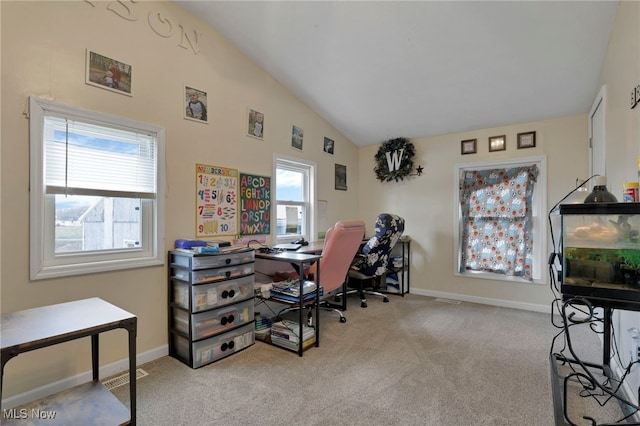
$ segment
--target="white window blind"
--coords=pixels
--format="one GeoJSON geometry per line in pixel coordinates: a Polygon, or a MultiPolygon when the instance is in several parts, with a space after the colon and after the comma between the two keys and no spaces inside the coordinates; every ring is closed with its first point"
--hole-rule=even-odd
{"type": "Polygon", "coordinates": [[[157,192],[156,140],[155,135],[110,127],[108,135],[104,134],[104,124],[97,124],[60,117],[48,111],[45,113],[44,128],[45,162],[44,182],[47,194],[85,195],[154,199],[157,192]]]}

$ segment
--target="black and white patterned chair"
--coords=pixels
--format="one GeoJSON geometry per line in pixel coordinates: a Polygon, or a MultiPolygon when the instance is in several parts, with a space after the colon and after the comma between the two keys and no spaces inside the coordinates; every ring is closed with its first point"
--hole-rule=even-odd
{"type": "Polygon", "coordinates": [[[384,302],[388,302],[389,300],[386,294],[376,290],[380,282],[380,278],[386,273],[390,260],[391,251],[400,238],[404,230],[404,219],[394,214],[382,213],[377,218],[375,226],[375,235],[365,244],[360,252],[354,260],[349,271],[349,286],[357,288],[361,301],[361,307],[367,307],[365,294],[376,295],[382,297],[384,302]]]}

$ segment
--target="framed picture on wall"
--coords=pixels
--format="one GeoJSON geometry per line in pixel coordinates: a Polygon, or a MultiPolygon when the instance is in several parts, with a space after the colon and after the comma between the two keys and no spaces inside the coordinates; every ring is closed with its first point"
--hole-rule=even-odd
{"type": "Polygon", "coordinates": [[[501,136],[497,136],[489,137],[489,152],[499,151],[503,151],[506,150],[506,135],[499,135],[501,136]]]}
{"type": "Polygon", "coordinates": [[[477,151],[477,139],[470,139],[468,140],[462,140],[461,143],[461,153],[462,155],[469,154],[475,154],[477,151]]]}
{"type": "Polygon", "coordinates": [[[247,132],[248,136],[255,137],[253,138],[263,139],[264,131],[264,123],[265,119],[264,114],[253,109],[248,109],[248,128],[247,132]]]}
{"type": "Polygon", "coordinates": [[[184,110],[184,118],[187,119],[205,123],[208,121],[207,114],[207,94],[205,91],[199,90],[189,86],[184,86],[184,101],[185,105],[184,110]]]}
{"type": "Polygon", "coordinates": [[[347,170],[346,165],[335,164],[335,190],[347,190],[347,170]]]}
{"type": "Polygon", "coordinates": [[[518,133],[517,136],[517,148],[520,149],[527,148],[531,148],[536,146],[536,134],[535,130],[530,132],[518,133]]]}
{"type": "Polygon", "coordinates": [[[123,62],[86,49],[86,84],[108,90],[128,96],[132,96],[132,66],[123,62]]]}
{"type": "Polygon", "coordinates": [[[326,153],[332,155],[334,154],[334,150],[335,144],[334,140],[331,139],[327,137],[324,137],[323,150],[326,153]]]}
{"type": "Polygon", "coordinates": [[[298,150],[302,151],[303,149],[303,138],[304,134],[303,129],[294,125],[292,127],[292,134],[291,147],[298,150]]]}

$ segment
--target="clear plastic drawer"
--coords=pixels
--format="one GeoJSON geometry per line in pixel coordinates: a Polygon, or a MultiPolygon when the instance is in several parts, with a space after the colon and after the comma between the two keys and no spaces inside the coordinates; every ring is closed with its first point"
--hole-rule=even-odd
{"type": "Polygon", "coordinates": [[[189,310],[189,299],[191,296],[192,308],[192,312],[197,312],[245,300],[253,297],[254,279],[254,275],[250,275],[232,280],[192,286],[189,284],[178,281],[173,281],[173,302],[177,305],[189,310]]]}
{"type": "Polygon", "coordinates": [[[178,266],[193,270],[198,269],[214,268],[253,262],[255,258],[255,253],[253,249],[249,249],[238,252],[223,254],[197,254],[185,252],[172,251],[170,254],[170,264],[173,266],[178,266]]]}
{"type": "Polygon", "coordinates": [[[250,322],[254,321],[254,302],[252,299],[244,302],[210,311],[193,314],[187,312],[179,309],[173,309],[174,328],[186,334],[189,334],[189,320],[191,316],[191,330],[192,340],[196,340],[211,336],[250,322]]]}
{"type": "Polygon", "coordinates": [[[223,334],[201,341],[190,343],[187,338],[173,334],[175,354],[182,359],[193,368],[197,368],[235,353],[250,346],[255,343],[254,328],[254,324],[251,323],[223,334]]]}
{"type": "Polygon", "coordinates": [[[194,284],[219,281],[242,276],[249,275],[254,273],[254,263],[249,263],[222,268],[198,270],[191,270],[179,268],[171,268],[171,274],[173,278],[194,284]]]}

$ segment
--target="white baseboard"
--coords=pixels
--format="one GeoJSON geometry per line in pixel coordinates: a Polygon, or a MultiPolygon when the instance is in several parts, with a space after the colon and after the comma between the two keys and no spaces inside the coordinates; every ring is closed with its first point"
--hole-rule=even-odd
{"type": "Polygon", "coordinates": [[[551,314],[551,305],[542,305],[510,301],[506,300],[481,297],[465,295],[460,294],[418,289],[412,288],[410,293],[420,295],[438,298],[443,298],[455,300],[482,304],[502,307],[518,309],[551,314]]]}
{"type": "MultiPolygon", "coordinates": [[[[67,378],[39,387],[23,393],[12,396],[2,400],[2,408],[5,409],[13,408],[27,403],[56,393],[93,380],[92,373],[90,370],[72,377],[67,378]]],[[[100,367],[99,370],[99,377],[106,378],[129,370],[129,360],[126,358],[100,367]]],[[[168,345],[164,345],[143,353],[137,354],[136,359],[136,365],[140,365],[168,355],[168,345]]]]}

